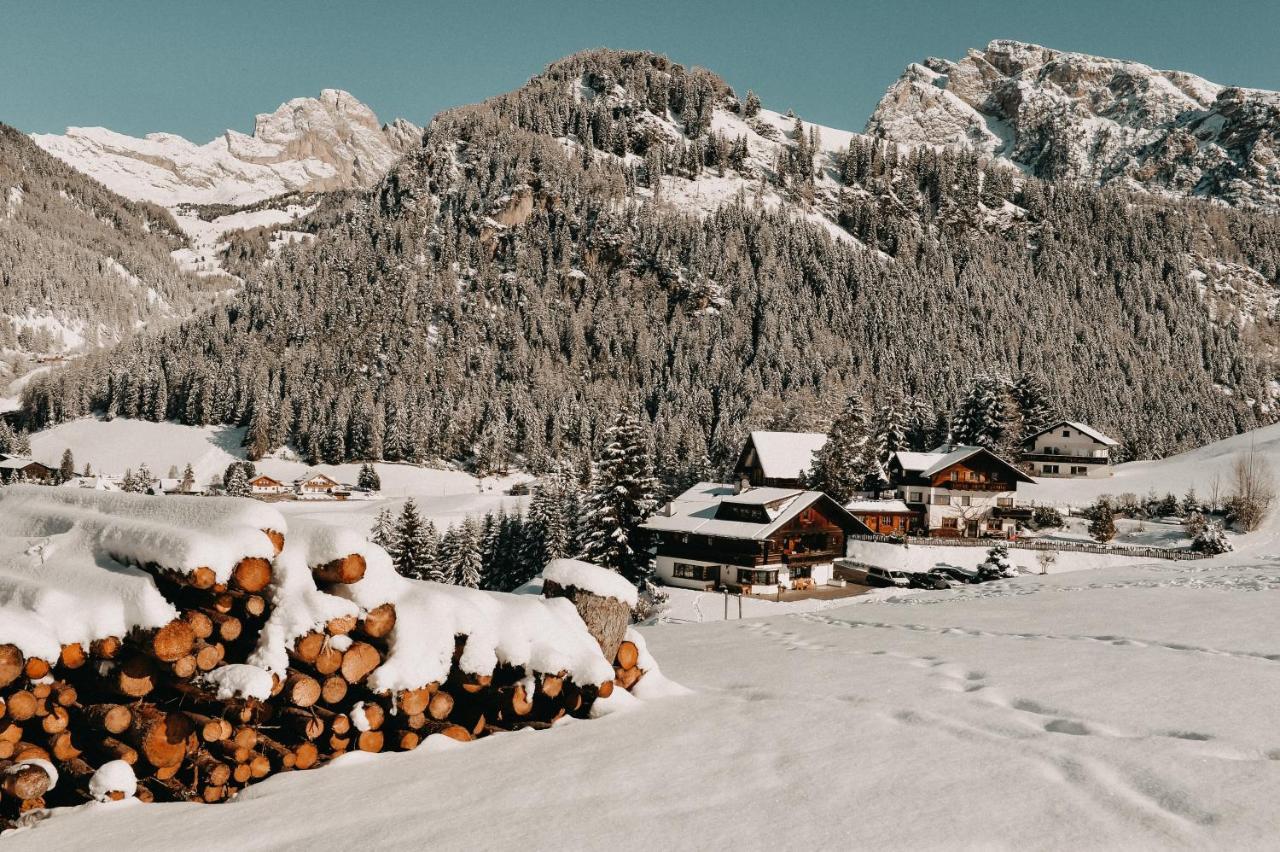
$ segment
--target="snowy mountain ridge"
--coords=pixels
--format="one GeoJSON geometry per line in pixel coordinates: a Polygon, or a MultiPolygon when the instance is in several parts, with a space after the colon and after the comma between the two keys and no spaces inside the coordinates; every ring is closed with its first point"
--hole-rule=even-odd
{"type": "Polygon", "coordinates": [[[867,123],[866,132],[877,138],[909,145],[929,144],[968,149],[1009,161],[1044,179],[1079,179],[1102,185],[1116,180],[1129,187],[1170,195],[1200,197],[1274,211],[1280,209],[1280,93],[1219,85],[1187,72],[1155,69],[1141,63],[1056,50],[1019,41],[997,40],[957,61],[935,58],[912,64],[886,92],[867,123]]]}
{"type": "Polygon", "coordinates": [[[151,133],[140,139],[99,127],[69,127],[65,134],[32,134],[37,144],[52,155],[96,179],[123,196],[173,207],[186,204],[217,204],[246,205],[289,192],[309,192],[368,187],[382,177],[398,156],[418,143],[421,129],[402,118],[381,126],[373,110],[345,91],[325,88],[318,98],[294,98],[270,113],[258,114],[252,136],[230,129],[212,141],[200,145],[172,133],[151,133]]]}

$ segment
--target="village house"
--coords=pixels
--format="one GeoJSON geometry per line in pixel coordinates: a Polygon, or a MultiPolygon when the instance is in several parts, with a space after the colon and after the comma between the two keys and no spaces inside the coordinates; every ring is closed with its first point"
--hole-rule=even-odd
{"type": "Polygon", "coordinates": [[[317,472],[308,474],[293,483],[295,490],[301,499],[318,499],[333,498],[337,490],[341,488],[340,483],[325,474],[317,472]]]}
{"type": "Polygon", "coordinates": [[[1112,474],[1111,451],[1120,443],[1088,425],[1073,421],[1061,420],[1025,439],[1021,459],[1034,475],[1053,477],[1106,477],[1112,474]]]}
{"type": "Polygon", "coordinates": [[[904,501],[896,499],[856,498],[845,504],[846,510],[863,523],[874,533],[879,535],[896,536],[906,535],[910,530],[912,519],[917,515],[904,501]]]}
{"type": "Polygon", "coordinates": [[[733,485],[703,482],[687,490],[650,517],[643,527],[652,534],[656,543],[656,574],[667,585],[699,589],[723,588],[750,594],[772,594],[780,588],[801,589],[830,583],[835,559],[845,556],[847,535],[871,533],[869,529],[824,493],[790,488],[768,487],[741,489],[733,485]]]}
{"type": "Polygon", "coordinates": [[[888,474],[897,497],[913,511],[912,530],[915,534],[946,537],[1011,537],[1016,533],[1017,521],[1028,518],[1030,511],[1016,505],[1016,491],[1019,483],[1034,483],[1034,479],[992,451],[983,447],[943,445],[930,452],[898,452],[893,454],[888,464],[888,474]]]}
{"type": "Polygon", "coordinates": [[[250,490],[253,495],[265,496],[285,493],[291,490],[286,484],[276,479],[264,474],[260,474],[249,481],[250,490]]]}
{"type": "Polygon", "coordinates": [[[7,483],[18,477],[24,478],[30,482],[51,482],[59,471],[55,469],[26,457],[0,454],[0,483],[7,483]]]}
{"type": "Polygon", "coordinates": [[[814,456],[826,443],[827,435],[823,433],[799,432],[752,431],[741,452],[734,470],[735,481],[745,482],[754,487],[766,486],[788,488],[804,488],[804,475],[811,468],[814,456]]]}

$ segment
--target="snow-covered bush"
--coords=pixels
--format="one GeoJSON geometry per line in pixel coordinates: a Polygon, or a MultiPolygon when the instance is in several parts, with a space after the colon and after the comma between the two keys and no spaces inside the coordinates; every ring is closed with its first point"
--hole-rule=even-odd
{"type": "Polygon", "coordinates": [[[1060,511],[1054,507],[1044,506],[1038,506],[1033,509],[1031,524],[1035,529],[1058,528],[1062,527],[1064,523],[1064,519],[1060,511]]]}
{"type": "Polygon", "coordinates": [[[1114,518],[1114,513],[1110,503],[1100,500],[1092,509],[1092,520],[1088,528],[1090,534],[1097,542],[1106,543],[1113,539],[1117,533],[1114,518]]]}
{"type": "Polygon", "coordinates": [[[638,600],[633,609],[633,622],[640,623],[653,620],[667,608],[669,596],[665,590],[648,578],[640,583],[638,600]]]}
{"type": "Polygon", "coordinates": [[[1204,522],[1193,538],[1191,548],[1198,552],[1213,555],[1230,552],[1233,548],[1226,536],[1224,528],[1220,524],[1213,522],[1204,522]]]}
{"type": "Polygon", "coordinates": [[[1009,546],[1007,542],[997,541],[988,551],[986,560],[978,566],[979,573],[986,578],[1008,578],[1014,575],[1012,565],[1009,559],[1009,546]]]}
{"type": "Polygon", "coordinates": [[[1194,540],[1202,534],[1206,528],[1208,522],[1203,514],[1198,511],[1192,511],[1186,518],[1184,522],[1187,528],[1188,533],[1194,540]]]}

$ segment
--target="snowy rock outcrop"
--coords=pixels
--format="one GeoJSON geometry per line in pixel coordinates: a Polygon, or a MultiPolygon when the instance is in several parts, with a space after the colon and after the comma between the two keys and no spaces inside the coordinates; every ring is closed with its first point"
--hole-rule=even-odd
{"type": "Polygon", "coordinates": [[[291,191],[321,191],[367,187],[381,177],[401,154],[418,143],[422,130],[401,118],[382,126],[371,109],[344,90],[325,89],[318,98],[296,98],[281,105],[273,113],[257,115],[252,136],[232,130],[201,146],[175,134],[151,133],[140,139],[99,127],[70,127],[65,134],[35,134],[32,139],[49,153],[127,197],[172,206],[183,204],[250,204],[291,191]]]}
{"type": "Polygon", "coordinates": [[[1129,186],[1169,194],[1215,198],[1233,204],[1280,210],[1280,167],[1275,154],[1280,145],[1280,93],[1221,86],[1189,73],[1154,69],[1140,63],[1067,52],[1014,41],[997,40],[957,61],[933,58],[911,65],[884,95],[866,126],[867,134],[905,144],[927,144],[971,148],[983,154],[1005,158],[1040,177],[1081,179],[1100,184],[1118,180],[1129,186]]]}

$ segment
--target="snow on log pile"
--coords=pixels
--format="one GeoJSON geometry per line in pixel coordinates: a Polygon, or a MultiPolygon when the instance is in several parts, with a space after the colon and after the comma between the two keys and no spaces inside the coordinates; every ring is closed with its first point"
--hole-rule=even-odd
{"type": "MultiPolygon", "coordinates": [[[[349,751],[410,750],[432,734],[465,741],[497,731],[546,727],[564,716],[589,717],[598,700],[658,676],[641,677],[647,657],[635,634],[606,656],[569,599],[509,595],[410,580],[397,575],[386,552],[350,531],[286,520],[267,504],[231,498],[156,497],[27,486],[0,487],[0,829],[29,811],[49,806],[121,799],[218,802],[273,772],[315,767],[349,751]]],[[[562,579],[575,587],[634,602],[634,589],[593,566],[577,564],[562,579]]]]}

